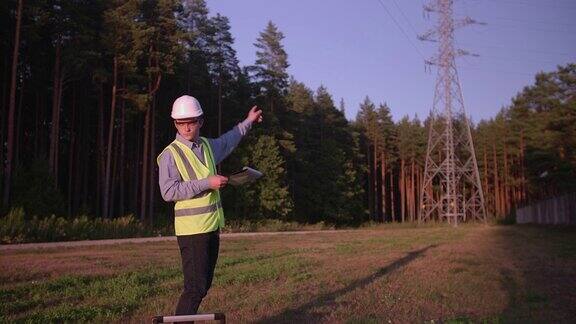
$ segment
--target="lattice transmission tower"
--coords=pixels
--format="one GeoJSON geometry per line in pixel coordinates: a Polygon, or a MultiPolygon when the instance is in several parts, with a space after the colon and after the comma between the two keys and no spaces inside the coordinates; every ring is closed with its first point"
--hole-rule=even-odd
{"type": "Polygon", "coordinates": [[[454,49],[454,29],[477,22],[468,17],[460,20],[453,19],[453,0],[433,0],[424,7],[425,13],[436,13],[439,19],[435,28],[422,35],[418,39],[439,42],[438,54],[427,62],[427,66],[436,65],[438,69],[433,104],[429,121],[429,133],[424,175],[420,198],[419,222],[425,222],[433,219],[447,221],[455,226],[460,222],[471,219],[475,220],[486,221],[484,198],[468,118],[465,113],[463,97],[455,62],[455,56],[470,55],[466,51],[454,49]]]}

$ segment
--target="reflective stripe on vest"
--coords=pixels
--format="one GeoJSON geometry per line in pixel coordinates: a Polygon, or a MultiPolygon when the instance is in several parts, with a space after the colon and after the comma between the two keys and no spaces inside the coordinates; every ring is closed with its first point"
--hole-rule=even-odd
{"type": "MultiPolygon", "coordinates": [[[[177,201],[174,208],[175,212],[175,229],[176,235],[188,235],[211,232],[216,230],[224,226],[224,215],[218,190],[208,190],[203,193],[191,199],[177,201]]],[[[169,150],[172,154],[177,168],[181,176],[183,181],[203,179],[216,174],[215,162],[212,150],[208,142],[205,138],[201,137],[205,164],[201,162],[191,149],[184,144],[176,140],[166,147],[164,151],[169,150]]]]}

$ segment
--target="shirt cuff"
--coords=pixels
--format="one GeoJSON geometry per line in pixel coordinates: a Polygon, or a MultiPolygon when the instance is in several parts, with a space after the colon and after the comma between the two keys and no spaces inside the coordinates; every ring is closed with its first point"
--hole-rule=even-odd
{"type": "Polygon", "coordinates": [[[203,178],[205,179],[195,180],[198,189],[198,193],[196,194],[199,194],[210,189],[209,181],[208,178],[203,178]]]}

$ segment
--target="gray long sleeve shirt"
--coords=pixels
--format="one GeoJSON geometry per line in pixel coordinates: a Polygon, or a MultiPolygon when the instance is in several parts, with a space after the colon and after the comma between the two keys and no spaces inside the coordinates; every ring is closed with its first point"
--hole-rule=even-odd
{"type": "MultiPolygon", "coordinates": [[[[210,189],[208,180],[207,178],[195,180],[185,181],[182,179],[170,150],[166,150],[160,154],[159,165],[159,184],[161,195],[165,201],[176,201],[190,199],[210,189]]],[[[242,138],[248,131],[251,127],[252,123],[248,120],[244,120],[228,132],[215,139],[207,139],[212,149],[216,165],[223,160],[236,148],[242,138]]],[[[198,142],[188,141],[177,133],[176,140],[190,148],[199,160],[205,164],[203,146],[198,138],[198,142]]]]}

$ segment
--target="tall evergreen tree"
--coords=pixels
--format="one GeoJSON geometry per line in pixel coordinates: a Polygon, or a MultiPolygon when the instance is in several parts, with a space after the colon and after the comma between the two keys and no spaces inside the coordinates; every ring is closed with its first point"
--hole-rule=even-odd
{"type": "Polygon", "coordinates": [[[278,144],[274,137],[267,135],[261,135],[246,148],[250,155],[243,155],[242,161],[243,165],[250,165],[263,172],[264,176],[261,180],[238,192],[241,204],[237,209],[241,210],[243,215],[249,215],[255,218],[270,218],[286,220],[293,208],[293,203],[289,194],[288,187],[284,184],[286,179],[286,170],[282,157],[280,153],[278,144]]]}
{"type": "Polygon", "coordinates": [[[392,176],[393,165],[396,159],[396,153],[397,139],[396,128],[391,116],[390,108],[385,104],[380,104],[377,111],[381,140],[379,143],[379,154],[378,158],[380,163],[380,173],[379,177],[380,187],[380,212],[382,221],[390,220],[390,214],[388,214],[388,209],[392,207],[389,201],[391,198],[387,180],[392,176]]]}
{"type": "Polygon", "coordinates": [[[526,88],[515,98],[508,114],[517,118],[513,120],[516,129],[520,127],[526,142],[526,164],[529,170],[528,179],[532,198],[548,196],[575,190],[574,181],[576,174],[576,152],[574,148],[576,144],[575,136],[576,132],[576,106],[574,96],[576,89],[576,64],[570,64],[559,67],[557,71],[537,75],[534,85],[526,88]]]}
{"type": "Polygon", "coordinates": [[[316,92],[315,101],[316,105],[315,114],[316,126],[317,133],[316,137],[318,145],[315,151],[315,156],[311,156],[313,174],[318,179],[316,196],[320,197],[320,202],[315,209],[321,208],[318,214],[323,219],[336,223],[349,223],[355,220],[357,214],[361,212],[361,208],[358,204],[360,198],[356,193],[361,192],[361,184],[359,180],[358,173],[353,161],[353,151],[354,141],[344,115],[335,106],[331,96],[325,87],[320,86],[316,92]]]}
{"type": "Polygon", "coordinates": [[[314,161],[312,156],[317,149],[316,139],[313,134],[314,130],[315,121],[313,117],[315,106],[313,92],[302,83],[292,79],[289,86],[286,98],[287,106],[287,113],[284,115],[286,127],[286,131],[294,135],[294,145],[297,153],[287,160],[287,168],[289,176],[289,188],[294,201],[295,215],[296,219],[301,220],[305,220],[309,209],[314,206],[314,201],[309,197],[315,197],[312,186],[310,184],[311,175],[316,169],[312,162],[314,161]]]}
{"type": "Polygon", "coordinates": [[[383,141],[378,122],[378,115],[374,104],[367,96],[360,105],[360,108],[356,117],[356,121],[364,132],[366,139],[364,145],[364,149],[366,153],[366,162],[369,171],[368,176],[367,190],[369,211],[371,219],[376,220],[378,211],[377,208],[377,168],[378,148],[383,141]]]}
{"type": "Polygon", "coordinates": [[[425,158],[426,142],[426,133],[417,117],[411,120],[406,116],[400,120],[397,126],[397,142],[399,166],[399,177],[398,184],[400,188],[400,209],[402,221],[415,221],[417,217],[419,197],[421,186],[418,181],[421,177],[423,170],[422,165],[425,158]]]}
{"type": "MultiPolygon", "coordinates": [[[[213,81],[209,73],[208,62],[210,60],[208,48],[215,38],[215,29],[209,16],[209,11],[205,0],[184,0],[176,13],[178,25],[180,29],[184,33],[184,37],[182,41],[185,49],[185,64],[179,65],[185,75],[183,79],[185,86],[182,92],[195,96],[203,105],[206,117],[214,115],[212,111],[213,105],[212,101],[213,81]]],[[[204,128],[209,131],[208,127],[204,128]]]]}
{"type": "MultiPolygon", "coordinates": [[[[264,31],[260,33],[259,37],[254,45],[257,49],[256,54],[257,59],[252,69],[255,79],[266,99],[264,107],[274,113],[279,107],[279,97],[284,94],[288,83],[288,79],[287,68],[289,67],[288,56],[282,44],[282,40],[284,39],[284,35],[271,20],[269,21],[264,31]]],[[[277,118],[274,114],[272,117],[277,118]]]]}
{"type": "MultiPolygon", "coordinates": [[[[9,202],[11,185],[12,172],[13,170],[12,165],[14,157],[13,155],[14,139],[14,118],[16,106],[15,100],[16,96],[16,79],[18,63],[20,43],[20,37],[22,14],[23,0],[19,0],[16,12],[16,18],[14,42],[12,53],[12,62],[10,82],[10,89],[7,124],[8,125],[7,146],[7,157],[4,174],[5,178],[4,185],[3,197],[2,201],[4,206],[7,206],[9,202]]],[[[4,150],[1,147],[0,150],[4,150]]],[[[3,158],[1,161],[4,162],[3,158]]]]}
{"type": "Polygon", "coordinates": [[[141,3],[141,18],[146,28],[138,31],[136,38],[136,47],[142,54],[141,63],[142,78],[146,82],[147,108],[145,106],[142,164],[142,179],[140,217],[152,222],[153,211],[154,193],[157,187],[154,181],[155,170],[154,166],[155,146],[155,110],[157,102],[156,98],[157,92],[160,88],[162,77],[166,74],[171,74],[176,61],[181,57],[181,50],[182,38],[175,18],[176,4],[175,0],[148,0],[141,3]]]}
{"type": "Polygon", "coordinates": [[[137,78],[138,62],[141,50],[133,45],[144,27],[143,22],[139,21],[140,15],[139,1],[114,1],[104,14],[106,30],[104,40],[110,53],[111,59],[111,98],[106,151],[106,159],[104,171],[104,181],[102,193],[102,217],[109,217],[111,210],[110,202],[111,198],[112,158],[112,153],[114,148],[113,141],[114,131],[115,127],[117,100],[119,96],[125,98],[133,100],[136,106],[143,106],[142,94],[137,91],[130,91],[130,86],[124,85],[125,89],[119,89],[119,79],[132,79],[137,78]]]}
{"type": "Polygon", "coordinates": [[[228,18],[218,14],[210,20],[211,33],[211,38],[206,46],[209,72],[216,84],[217,90],[217,112],[218,136],[223,132],[222,123],[224,101],[228,101],[232,94],[231,90],[234,88],[231,85],[234,80],[237,79],[240,72],[239,63],[233,45],[234,40],[230,32],[230,27],[228,18]]]}

